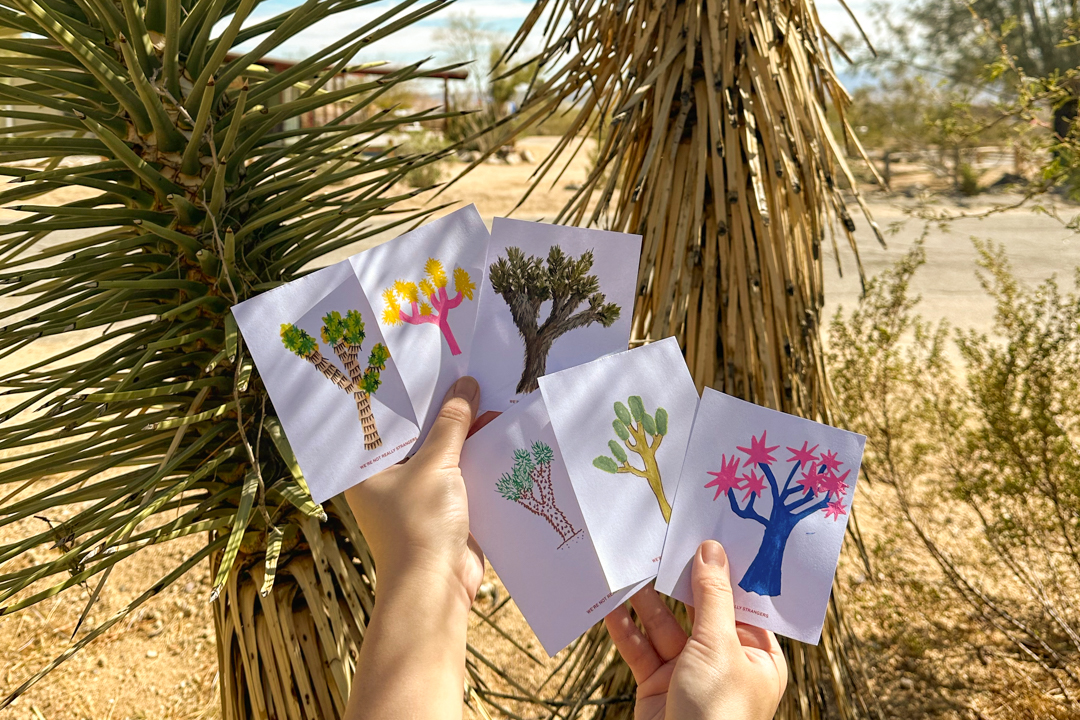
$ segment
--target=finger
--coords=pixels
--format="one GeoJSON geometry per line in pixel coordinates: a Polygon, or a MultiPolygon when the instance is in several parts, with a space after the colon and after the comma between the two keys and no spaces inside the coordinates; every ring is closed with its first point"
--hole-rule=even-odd
{"type": "Polygon", "coordinates": [[[736,621],[736,631],[741,645],[745,648],[752,648],[764,651],[769,652],[771,648],[770,643],[770,632],[764,629],[736,621]]]}
{"type": "Polygon", "coordinates": [[[767,668],[774,674],[777,681],[777,696],[778,702],[786,690],[788,672],[786,658],[774,634],[769,631],[739,622],[735,626],[747,658],[752,663],[767,668]]]}
{"type": "Polygon", "coordinates": [[[735,630],[734,603],[730,582],[730,574],[726,553],[720,544],[711,539],[702,543],[694,557],[692,571],[692,587],[696,612],[692,633],[694,638],[708,647],[716,649],[724,645],[738,644],[738,637],[735,630]]]}
{"type": "Polygon", "coordinates": [[[468,435],[470,437],[503,413],[496,411],[486,411],[477,418],[469,429],[468,435]]]}
{"type": "Polygon", "coordinates": [[[652,586],[648,585],[640,590],[631,597],[631,602],[643,626],[649,640],[662,661],[667,662],[678,656],[687,641],[687,635],[678,623],[669,609],[652,586]]]}
{"type": "Polygon", "coordinates": [[[434,459],[441,463],[456,465],[460,456],[460,450],[465,440],[479,404],[480,389],[475,379],[465,376],[456,381],[447,392],[440,410],[422,447],[416,454],[417,459],[434,459]]]}
{"type": "Polygon", "coordinates": [[[695,621],[695,610],[693,606],[687,605],[686,604],[686,608],[689,621],[692,627],[695,621]]]}
{"type": "Polygon", "coordinates": [[[653,675],[663,664],[649,640],[644,636],[634,623],[626,606],[621,605],[604,619],[609,635],[620,654],[631,670],[636,682],[640,684],[653,675]]]}

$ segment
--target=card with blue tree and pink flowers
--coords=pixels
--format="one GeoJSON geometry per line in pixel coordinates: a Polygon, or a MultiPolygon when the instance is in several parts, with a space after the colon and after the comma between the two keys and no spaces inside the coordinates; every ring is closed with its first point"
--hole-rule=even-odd
{"type": "Polygon", "coordinates": [[[858,476],[865,440],[863,436],[748,403],[707,388],[701,399],[681,475],[656,584],[658,591],[692,604],[689,564],[700,542],[712,538],[722,543],[728,553],[737,619],[804,642],[818,643],[858,476]]]}

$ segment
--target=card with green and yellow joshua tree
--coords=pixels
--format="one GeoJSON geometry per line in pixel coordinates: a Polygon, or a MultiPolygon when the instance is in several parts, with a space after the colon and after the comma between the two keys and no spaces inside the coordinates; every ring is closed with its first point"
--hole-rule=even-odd
{"type": "Polygon", "coordinates": [[[268,292],[234,309],[246,344],[259,369],[259,380],[266,386],[272,402],[264,411],[279,420],[316,503],[323,501],[405,457],[419,436],[413,406],[398,370],[399,359],[388,348],[373,309],[347,261],[268,292]],[[299,317],[295,308],[306,308],[299,317]]]}
{"type": "Polygon", "coordinates": [[[611,591],[656,575],[697,405],[698,395],[676,340],[670,338],[539,378],[539,385],[580,507],[611,591]]]}

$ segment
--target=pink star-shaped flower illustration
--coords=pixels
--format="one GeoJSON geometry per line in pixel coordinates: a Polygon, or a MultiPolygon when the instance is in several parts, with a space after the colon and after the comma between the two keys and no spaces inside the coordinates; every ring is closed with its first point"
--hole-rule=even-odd
{"type": "Polygon", "coordinates": [[[832,517],[835,523],[841,515],[847,515],[846,506],[838,499],[828,503],[824,511],[826,518],[832,517]]]}
{"type": "Polygon", "coordinates": [[[746,482],[745,486],[740,485],[738,489],[746,491],[742,501],[748,500],[753,495],[760,497],[766,486],[764,476],[758,476],[756,470],[752,469],[750,475],[744,475],[739,479],[746,482]]]}
{"type": "Polygon", "coordinates": [[[812,466],[806,470],[796,484],[804,489],[804,495],[811,492],[818,492],[823,476],[817,472],[818,471],[812,466]]]}
{"type": "Polygon", "coordinates": [[[816,450],[820,446],[816,445],[812,448],[808,449],[808,442],[805,440],[801,449],[796,449],[792,447],[785,448],[793,454],[788,460],[788,462],[798,461],[800,464],[805,463],[815,463],[817,459],[816,450]]]}
{"type": "Polygon", "coordinates": [[[778,449],[779,445],[771,447],[766,447],[766,432],[764,429],[760,439],[752,436],[751,444],[749,448],[737,446],[737,449],[749,455],[744,466],[751,466],[759,464],[771,464],[776,461],[771,453],[778,449]]]}
{"type": "Polygon", "coordinates": [[[715,478],[706,484],[704,488],[716,487],[716,493],[713,500],[719,499],[722,495],[726,494],[728,490],[737,488],[740,481],[736,475],[739,465],[739,459],[733,454],[729,462],[724,453],[722,455],[721,464],[721,470],[717,472],[709,471],[706,472],[715,478]]]}
{"type": "Polygon", "coordinates": [[[820,456],[819,462],[824,465],[826,470],[835,472],[838,471],[843,463],[838,460],[836,451],[825,451],[820,456]]]}
{"type": "Polygon", "coordinates": [[[831,469],[825,473],[821,482],[821,489],[827,492],[830,496],[835,495],[839,498],[845,495],[849,486],[846,482],[846,479],[850,473],[850,469],[838,476],[831,469]]]}

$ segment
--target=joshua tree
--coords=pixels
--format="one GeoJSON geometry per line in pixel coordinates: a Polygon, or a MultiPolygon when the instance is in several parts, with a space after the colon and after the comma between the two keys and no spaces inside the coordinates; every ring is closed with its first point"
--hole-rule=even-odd
{"type": "Polygon", "coordinates": [[[788,538],[797,524],[819,511],[836,521],[848,512],[843,500],[849,488],[847,481],[851,469],[839,474],[843,464],[831,450],[816,454],[818,446],[809,449],[805,440],[801,448],[786,447],[792,454],[787,462],[793,463],[783,485],[779,484],[772,466],[778,462],[772,454],[779,446],[766,447],[766,431],[759,437],[752,437],[749,447],[737,447],[739,451],[747,455],[744,467],[750,467],[749,474],[738,475],[739,457],[733,454],[730,459],[722,453],[720,471],[708,473],[714,478],[704,486],[716,489],[714,500],[726,495],[732,510],[738,517],[758,522],[764,526],[765,531],[757,554],[738,584],[744,591],[766,596],[780,595],[782,588],[782,561],[788,538]],[[767,511],[754,506],[766,489],[766,482],[770,491],[771,503],[767,511]],[[795,476],[805,465],[805,471],[794,484],[795,476]]]}
{"type": "Polygon", "coordinates": [[[381,383],[380,374],[389,358],[389,353],[384,344],[378,343],[373,346],[368,358],[368,368],[361,370],[358,359],[365,336],[364,325],[361,314],[355,310],[348,310],[344,318],[335,310],[324,316],[321,336],[324,342],[328,343],[346,368],[347,377],[320,353],[317,342],[305,331],[292,324],[282,324],[281,329],[281,339],[285,348],[308,361],[332,383],[353,394],[364,435],[364,447],[369,450],[380,447],[382,443],[371,406],[370,395],[374,394],[381,383]]]}
{"type": "Polygon", "coordinates": [[[629,408],[618,400],[614,405],[616,417],[612,424],[615,432],[622,444],[615,440],[609,440],[608,446],[614,459],[603,454],[594,459],[593,466],[608,473],[628,473],[646,479],[658,502],[665,522],[670,522],[671,508],[664,492],[660,471],[656,458],[656,453],[668,431],[668,415],[666,410],[660,406],[653,416],[646,412],[641,396],[630,396],[628,400],[629,408]],[[639,469],[630,462],[624,447],[641,457],[645,469],[639,469]]]}
{"type": "Polygon", "coordinates": [[[560,549],[581,532],[576,530],[556,503],[551,480],[551,464],[553,457],[553,450],[544,443],[537,441],[532,444],[531,449],[519,449],[514,451],[514,465],[511,471],[502,475],[496,483],[497,492],[506,499],[517,503],[531,512],[547,521],[562,539],[560,549]]]}
{"type": "Polygon", "coordinates": [[[367,4],[360,0],[314,0],[281,10],[262,0],[134,0],[65,3],[14,0],[0,14],[0,101],[6,121],[0,129],[0,203],[22,213],[0,227],[0,297],[3,303],[0,439],[1,525],[14,534],[0,548],[0,617],[59,594],[83,606],[83,619],[103,617],[97,602],[114,566],[149,545],[183,537],[207,539],[132,595],[129,604],[100,623],[78,628],[72,647],[0,699],[0,709],[82,647],[115,626],[199,563],[209,563],[213,580],[223,718],[341,716],[374,587],[370,556],[347,507],[338,500],[315,505],[228,308],[296,277],[328,253],[426,216],[401,205],[412,194],[396,190],[403,175],[442,156],[383,151],[382,139],[408,123],[440,117],[429,111],[403,115],[372,109],[382,94],[429,73],[413,64],[377,78],[360,74],[352,59],[367,46],[435,13],[445,2],[400,2],[359,25],[349,24],[338,40],[293,65],[259,63],[315,25],[367,4]]]}
{"type": "MultiPolygon", "coordinates": [[[[839,237],[857,250],[853,212],[862,212],[872,232],[878,233],[849,166],[847,148],[866,158],[846,116],[850,101],[832,66],[832,39],[813,0],[749,0],[737,3],[642,0],[588,4],[587,9],[572,0],[537,0],[507,50],[507,74],[529,62],[557,70],[534,79],[512,123],[503,123],[489,142],[493,148],[574,106],[574,120],[538,168],[528,194],[559,176],[587,136],[598,141],[589,173],[554,221],[643,235],[631,338],[639,343],[674,335],[679,339],[695,382],[768,407],[828,422],[833,411],[820,336],[825,244],[839,237]],[[565,22],[547,22],[548,17],[570,18],[565,22]]],[[[819,647],[784,641],[792,669],[791,684],[777,715],[781,720],[833,714],[843,717],[870,716],[862,672],[835,593],[819,647]]],[[[598,671],[613,679],[601,691],[611,697],[627,693],[633,681],[622,668],[598,671]]],[[[603,643],[601,629],[589,641],[603,643]]]]}
{"type": "Polygon", "coordinates": [[[441,262],[430,257],[425,264],[425,278],[418,284],[401,280],[396,281],[393,286],[383,291],[384,309],[382,317],[384,324],[392,326],[404,323],[415,325],[430,323],[437,326],[446,340],[452,355],[458,355],[462,352],[450,327],[448,317],[449,311],[459,306],[465,299],[472,300],[476,288],[467,271],[460,267],[455,268],[453,274],[455,295],[451,298],[446,291],[447,277],[441,262]],[[399,299],[410,303],[410,313],[406,312],[400,307],[399,299]]]}
{"type": "Polygon", "coordinates": [[[547,357],[552,345],[560,336],[577,328],[597,323],[609,328],[618,318],[622,309],[615,303],[605,303],[605,295],[599,291],[599,283],[595,275],[589,274],[593,261],[592,251],[586,251],[577,259],[567,256],[557,244],[550,248],[546,261],[536,256],[526,257],[518,247],[507,247],[506,257],[500,257],[489,267],[489,275],[493,289],[507,304],[524,343],[524,369],[516,390],[519,395],[537,390],[539,377],[545,374],[547,357]],[[552,302],[548,317],[541,324],[538,317],[544,301],[552,302]],[[586,301],[589,306],[577,310],[586,301]]]}

